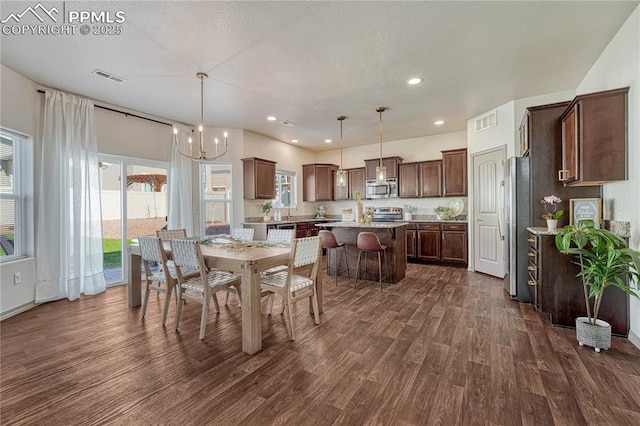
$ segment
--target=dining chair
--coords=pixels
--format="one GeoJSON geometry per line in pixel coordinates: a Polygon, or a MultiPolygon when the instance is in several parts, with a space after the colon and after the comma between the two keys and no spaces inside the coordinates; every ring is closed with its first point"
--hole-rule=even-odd
{"type": "MultiPolygon", "coordinates": [[[[267,235],[267,242],[274,244],[288,244],[290,245],[293,240],[295,235],[295,231],[291,229],[269,229],[267,235]]],[[[286,270],[289,267],[286,265],[280,265],[268,269],[261,272],[264,275],[268,275],[286,270]]]]}
{"type": "Polygon", "coordinates": [[[255,230],[254,228],[234,228],[232,232],[232,237],[237,240],[239,240],[245,242],[252,241],[253,239],[254,234],[255,230]]]}
{"type": "MultiPolygon", "coordinates": [[[[317,287],[318,267],[321,249],[319,236],[293,239],[287,270],[262,277],[261,282],[262,294],[278,294],[282,297],[283,309],[286,313],[287,321],[289,325],[289,336],[291,340],[295,340],[295,331],[292,318],[292,306],[299,300],[310,298],[313,308],[315,325],[320,323],[317,294],[317,287]],[[310,265],[308,276],[295,274],[293,269],[310,265]]],[[[272,299],[270,299],[269,308],[269,315],[271,315],[272,307],[272,299]]]]}
{"type": "Polygon", "coordinates": [[[228,291],[233,286],[238,295],[240,292],[241,276],[224,271],[208,269],[204,261],[199,243],[193,240],[173,239],[171,243],[172,253],[177,269],[178,280],[181,289],[174,329],[178,330],[180,318],[185,300],[194,301],[203,304],[201,318],[199,340],[204,338],[209,309],[209,303],[213,298],[216,314],[220,312],[219,306],[216,295],[217,291],[228,291]],[[196,276],[189,279],[184,276],[183,271],[189,268],[196,268],[200,273],[196,276]]]}
{"type": "MultiPolygon", "coordinates": [[[[175,266],[169,263],[161,240],[157,237],[141,236],[138,240],[145,272],[146,287],[145,292],[142,309],[142,318],[145,318],[149,296],[151,290],[161,293],[166,294],[162,317],[162,326],[166,324],[168,310],[172,293],[176,291],[176,304],[179,297],[179,289],[176,285],[178,281],[178,278],[175,266]],[[158,271],[154,272],[151,265],[153,262],[159,266],[158,271]]],[[[184,276],[192,277],[198,272],[192,268],[188,268],[183,271],[184,276]]]]}
{"type": "Polygon", "coordinates": [[[172,239],[183,239],[187,238],[186,229],[183,228],[179,229],[161,229],[156,231],[156,236],[163,241],[168,241],[172,239]]]}

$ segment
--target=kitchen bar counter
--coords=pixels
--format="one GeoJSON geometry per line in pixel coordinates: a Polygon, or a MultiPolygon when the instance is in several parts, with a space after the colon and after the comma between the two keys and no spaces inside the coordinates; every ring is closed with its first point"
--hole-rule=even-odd
{"type": "MultiPolygon", "coordinates": [[[[359,251],[356,244],[358,233],[365,231],[376,233],[382,244],[387,246],[387,259],[392,283],[399,283],[405,276],[407,262],[406,247],[406,222],[375,222],[368,224],[363,224],[352,222],[330,222],[315,225],[320,228],[325,228],[333,232],[338,242],[346,243],[346,249],[350,270],[350,277],[355,278],[357,261],[359,251]]],[[[377,256],[368,255],[367,270],[373,274],[372,280],[378,280],[377,256]]],[[[330,250],[328,255],[332,256],[330,263],[331,268],[327,274],[334,275],[336,266],[335,255],[336,250],[330,250]]],[[[360,268],[364,273],[364,257],[360,268]]],[[[385,273],[383,264],[383,275],[385,273]]]]}

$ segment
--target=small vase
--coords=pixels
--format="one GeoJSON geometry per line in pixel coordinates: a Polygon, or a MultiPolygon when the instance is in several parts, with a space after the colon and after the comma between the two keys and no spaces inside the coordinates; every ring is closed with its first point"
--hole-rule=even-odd
{"type": "Polygon", "coordinates": [[[263,218],[263,222],[271,222],[272,217],[268,215],[264,215],[263,218]]]}
{"type": "Polygon", "coordinates": [[[404,212],[403,215],[405,221],[411,221],[412,219],[412,213],[404,212]]]}
{"type": "Polygon", "coordinates": [[[558,220],[556,219],[546,219],[548,231],[555,231],[557,230],[557,226],[558,220]]]}
{"type": "Polygon", "coordinates": [[[363,221],[364,217],[364,212],[362,200],[358,198],[355,203],[355,216],[354,218],[356,223],[359,223],[363,221]]]}

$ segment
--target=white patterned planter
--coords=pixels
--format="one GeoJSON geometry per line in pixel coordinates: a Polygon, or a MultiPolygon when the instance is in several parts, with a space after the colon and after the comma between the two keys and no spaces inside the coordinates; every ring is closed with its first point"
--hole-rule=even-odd
{"type": "Polygon", "coordinates": [[[596,352],[600,352],[601,349],[609,349],[611,346],[611,328],[610,324],[604,321],[596,319],[596,325],[589,324],[588,317],[576,317],[576,335],[580,346],[588,345],[586,346],[594,347],[596,352]]]}

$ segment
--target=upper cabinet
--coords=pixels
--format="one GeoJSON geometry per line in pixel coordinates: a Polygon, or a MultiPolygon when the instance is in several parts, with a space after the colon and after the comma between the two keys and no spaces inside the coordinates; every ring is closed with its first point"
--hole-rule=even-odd
{"type": "Polygon", "coordinates": [[[352,199],[354,192],[359,191],[363,196],[365,193],[365,167],[360,168],[346,169],[347,173],[347,186],[336,186],[335,171],[334,172],[334,200],[338,201],[341,200],[348,200],[352,199]]]}
{"type": "Polygon", "coordinates": [[[443,196],[467,196],[467,148],[463,149],[459,149],[442,151],[443,179],[443,196]]]}
{"type": "Polygon", "coordinates": [[[398,180],[399,184],[399,197],[404,198],[433,197],[438,197],[442,195],[442,160],[434,160],[432,161],[410,163],[404,163],[399,165],[398,180]]]}
{"type": "Polygon", "coordinates": [[[558,173],[558,179],[566,185],[572,185],[593,186],[627,179],[627,96],[628,88],[618,89],[577,96],[569,105],[561,117],[562,125],[562,166],[558,173]]]}
{"type": "Polygon", "coordinates": [[[334,172],[337,170],[338,166],[333,164],[308,164],[302,166],[303,170],[303,201],[332,201],[334,198],[333,192],[334,186],[334,172]]]}
{"type": "MultiPolygon", "coordinates": [[[[387,167],[386,168],[386,177],[389,179],[398,177],[398,167],[400,163],[402,163],[403,158],[395,156],[397,157],[387,157],[382,159],[383,166],[387,167]]],[[[379,165],[380,159],[372,159],[370,160],[365,160],[365,170],[366,168],[365,179],[368,180],[376,180],[376,169],[379,165]]]]}
{"type": "Polygon", "coordinates": [[[275,199],[276,195],[276,187],[275,183],[276,171],[276,162],[268,160],[253,157],[243,159],[243,172],[244,194],[244,199],[275,199]]]}

